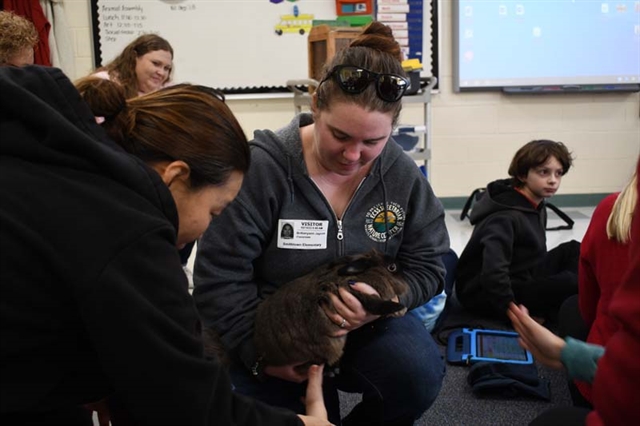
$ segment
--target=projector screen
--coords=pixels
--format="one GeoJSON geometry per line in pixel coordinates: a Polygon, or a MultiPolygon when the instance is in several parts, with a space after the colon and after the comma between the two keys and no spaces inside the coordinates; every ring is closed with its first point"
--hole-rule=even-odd
{"type": "Polygon", "coordinates": [[[454,91],[500,90],[516,93],[580,91],[640,91],[640,1],[634,0],[453,0],[453,45],[454,91]]]}

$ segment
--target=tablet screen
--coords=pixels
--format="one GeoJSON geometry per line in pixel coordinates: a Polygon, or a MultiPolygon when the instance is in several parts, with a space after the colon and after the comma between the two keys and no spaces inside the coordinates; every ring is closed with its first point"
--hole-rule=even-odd
{"type": "Polygon", "coordinates": [[[524,349],[520,347],[516,336],[508,336],[487,334],[477,333],[477,356],[484,358],[491,358],[507,360],[527,361],[527,355],[524,349]]]}

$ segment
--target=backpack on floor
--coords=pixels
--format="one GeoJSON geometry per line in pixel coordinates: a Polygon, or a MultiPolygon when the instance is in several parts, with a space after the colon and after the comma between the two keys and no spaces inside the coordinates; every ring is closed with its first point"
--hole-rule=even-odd
{"type": "MultiPolygon", "coordinates": [[[[561,225],[554,227],[547,227],[546,231],[559,230],[570,230],[573,228],[574,222],[569,216],[556,206],[549,202],[545,202],[545,206],[552,211],[566,223],[566,225],[561,225]]],[[[485,187],[480,188],[476,188],[467,199],[463,207],[460,217],[461,221],[468,217],[468,214],[474,202],[479,201],[484,195],[486,191],[485,187]]]]}

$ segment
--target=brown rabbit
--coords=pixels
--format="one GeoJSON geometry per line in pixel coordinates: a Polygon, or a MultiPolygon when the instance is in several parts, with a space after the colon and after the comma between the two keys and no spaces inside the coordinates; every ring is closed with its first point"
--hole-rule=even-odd
{"type": "Polygon", "coordinates": [[[300,364],[307,366],[313,364],[322,364],[333,365],[341,358],[347,337],[331,337],[339,326],[331,321],[324,312],[321,305],[331,306],[330,294],[339,295],[338,288],[348,289],[361,303],[368,312],[380,315],[400,315],[407,311],[405,306],[391,300],[395,295],[399,297],[406,293],[408,287],[395,263],[384,257],[379,251],[374,250],[364,254],[347,256],[320,267],[310,273],[284,285],[259,305],[256,318],[254,338],[257,352],[262,358],[264,365],[278,366],[300,364]],[[365,294],[351,289],[348,281],[360,281],[368,284],[379,293],[380,297],[365,294]]]}

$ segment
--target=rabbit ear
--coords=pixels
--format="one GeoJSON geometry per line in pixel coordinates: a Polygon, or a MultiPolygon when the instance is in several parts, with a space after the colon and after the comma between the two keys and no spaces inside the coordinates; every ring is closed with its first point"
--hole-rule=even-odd
{"type": "Polygon", "coordinates": [[[361,303],[367,312],[377,315],[390,315],[396,312],[403,310],[405,306],[399,303],[393,301],[387,300],[383,300],[380,298],[375,296],[362,294],[362,293],[353,291],[352,293],[361,303]]]}

